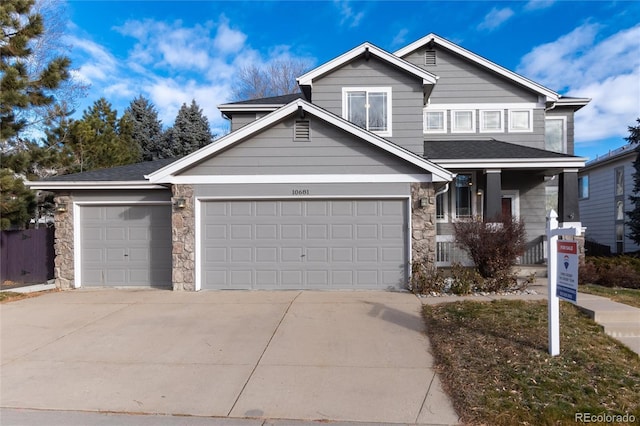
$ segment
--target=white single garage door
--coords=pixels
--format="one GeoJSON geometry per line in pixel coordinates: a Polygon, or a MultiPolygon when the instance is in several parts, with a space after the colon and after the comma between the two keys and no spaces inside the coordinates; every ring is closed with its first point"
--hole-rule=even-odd
{"type": "Polygon", "coordinates": [[[365,199],[361,200],[323,200],[207,201],[202,203],[201,280],[203,289],[302,289],[311,288],[334,289],[376,289],[401,288],[406,285],[407,245],[407,225],[406,200],[394,199],[365,199]]]}
{"type": "Polygon", "coordinates": [[[171,205],[112,205],[108,206],[80,206],[81,232],[81,286],[133,286],[170,287],[172,262],[171,247],[171,205]]]}

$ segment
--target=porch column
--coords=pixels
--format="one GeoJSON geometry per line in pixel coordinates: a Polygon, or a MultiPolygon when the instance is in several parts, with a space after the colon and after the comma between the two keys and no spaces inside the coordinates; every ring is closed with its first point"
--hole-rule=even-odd
{"type": "Polygon", "coordinates": [[[580,221],[578,197],[578,169],[565,169],[559,176],[558,213],[558,221],[562,223],[579,223],[580,221]]]}
{"type": "Polygon", "coordinates": [[[486,183],[484,201],[484,217],[488,219],[496,218],[502,215],[502,203],[501,180],[501,169],[489,169],[485,171],[485,181],[486,183]]]}

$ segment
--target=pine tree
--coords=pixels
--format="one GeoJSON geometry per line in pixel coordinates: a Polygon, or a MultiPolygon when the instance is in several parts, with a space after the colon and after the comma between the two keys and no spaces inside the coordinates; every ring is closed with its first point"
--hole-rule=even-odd
{"type": "Polygon", "coordinates": [[[636,244],[640,244],[640,118],[636,118],[637,126],[628,126],[629,136],[625,138],[629,143],[635,145],[636,158],[633,163],[634,171],[633,177],[634,185],[633,194],[629,196],[629,199],[633,205],[633,210],[627,212],[628,219],[627,224],[630,230],[629,236],[636,244]]]}
{"type": "Polygon", "coordinates": [[[31,46],[33,42],[43,35],[45,30],[42,17],[36,13],[31,13],[36,0],[3,0],[0,4],[0,24],[2,37],[0,44],[0,141],[5,141],[18,136],[28,124],[24,118],[19,118],[17,112],[53,104],[55,100],[52,92],[60,87],[61,83],[69,78],[70,59],[63,57],[55,57],[45,66],[41,70],[38,75],[30,75],[27,64],[32,52],[31,46]]]}
{"type": "Polygon", "coordinates": [[[99,98],[92,106],[85,110],[81,119],[70,123],[69,138],[63,143],[73,155],[75,162],[75,171],[86,171],[134,163],[140,159],[140,149],[131,136],[132,131],[130,123],[117,117],[117,111],[113,110],[110,103],[103,98],[99,98]]]}
{"type": "Polygon", "coordinates": [[[181,157],[197,150],[207,145],[213,141],[214,137],[211,133],[208,121],[194,99],[189,107],[184,103],[178,112],[173,128],[168,129],[165,133],[160,150],[161,154],[160,158],[164,158],[181,157]]]}
{"type": "Polygon", "coordinates": [[[4,168],[0,170],[0,229],[4,230],[13,227],[22,228],[26,227],[36,207],[35,197],[34,192],[25,187],[22,179],[14,174],[10,169],[4,168]]]}
{"type": "Polygon", "coordinates": [[[152,103],[147,99],[141,95],[133,100],[125,111],[123,119],[130,121],[132,127],[131,136],[135,142],[140,146],[141,152],[141,158],[144,162],[161,158],[161,145],[163,136],[162,123],[158,118],[158,114],[152,103]]]}

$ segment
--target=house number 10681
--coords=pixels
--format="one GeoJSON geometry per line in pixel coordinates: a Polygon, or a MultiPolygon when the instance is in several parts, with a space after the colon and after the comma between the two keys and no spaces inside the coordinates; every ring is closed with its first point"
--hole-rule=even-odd
{"type": "Polygon", "coordinates": [[[292,189],[292,195],[297,196],[305,195],[309,195],[310,193],[309,189],[292,189]]]}

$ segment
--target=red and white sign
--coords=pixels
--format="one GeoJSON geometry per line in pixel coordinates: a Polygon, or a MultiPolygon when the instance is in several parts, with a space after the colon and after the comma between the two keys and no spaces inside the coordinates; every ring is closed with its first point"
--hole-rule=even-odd
{"type": "Polygon", "coordinates": [[[561,299],[575,303],[577,299],[578,279],[578,263],[579,263],[577,242],[561,240],[557,242],[557,281],[556,296],[561,299]]]}

